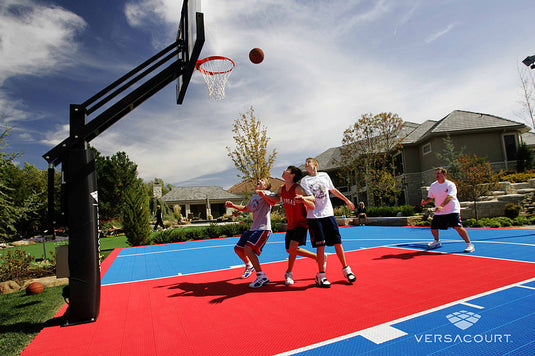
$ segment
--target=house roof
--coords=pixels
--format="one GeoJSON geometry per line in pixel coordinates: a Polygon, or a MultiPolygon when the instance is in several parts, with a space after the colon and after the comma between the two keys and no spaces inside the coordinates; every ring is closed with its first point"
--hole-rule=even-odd
{"type": "MultiPolygon", "coordinates": [[[[529,145],[535,145],[535,134],[528,133],[529,127],[524,124],[492,115],[459,110],[455,110],[440,120],[438,121],[428,120],[420,124],[409,122],[405,122],[399,136],[404,138],[402,142],[403,145],[419,144],[423,141],[434,135],[445,135],[449,133],[458,133],[470,131],[484,131],[504,129],[514,130],[518,130],[522,135],[523,140],[529,145]]],[[[340,156],[341,146],[328,149],[316,157],[322,170],[338,169],[340,165],[336,163],[340,156]]],[[[304,164],[299,167],[304,171],[304,164]]]]}
{"type": "MultiPolygon", "coordinates": [[[[241,194],[249,192],[253,192],[255,190],[256,182],[257,181],[250,180],[247,180],[237,183],[227,190],[230,192],[236,194],[241,194]]],[[[270,177],[268,179],[271,184],[271,190],[273,190],[277,189],[280,185],[284,184],[284,180],[278,178],[270,177]]]]}
{"type": "Polygon", "coordinates": [[[207,198],[211,200],[222,200],[241,199],[241,196],[237,195],[225,190],[219,186],[197,186],[193,187],[173,187],[171,191],[170,191],[161,198],[166,202],[173,201],[206,201],[207,198]]]}
{"type": "MultiPolygon", "coordinates": [[[[460,110],[455,110],[437,122],[434,123],[426,132],[413,142],[415,143],[425,139],[432,135],[442,135],[450,133],[454,133],[472,131],[486,131],[500,129],[505,129],[518,130],[522,133],[529,131],[529,127],[521,123],[506,119],[493,115],[472,112],[460,110]]],[[[425,121],[429,125],[434,121],[425,121]]],[[[407,140],[404,144],[410,144],[407,140]]]]}

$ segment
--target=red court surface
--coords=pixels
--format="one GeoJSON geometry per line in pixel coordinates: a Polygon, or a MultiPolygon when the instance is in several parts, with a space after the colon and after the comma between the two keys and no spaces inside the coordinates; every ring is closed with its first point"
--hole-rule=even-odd
{"type": "MultiPolygon", "coordinates": [[[[294,275],[296,283],[292,286],[284,286],[283,277],[287,262],[279,262],[264,265],[264,271],[272,281],[260,289],[248,288],[252,278],[245,280],[238,278],[242,271],[234,269],[102,287],[100,314],[96,322],[68,327],[53,326],[45,328],[24,351],[23,355],[271,355],[296,349],[348,334],[535,277],[535,265],[531,263],[385,247],[349,252],[345,255],[359,280],[352,286],[344,279],[336,255],[329,255],[327,271],[333,286],[329,289],[320,289],[314,285],[315,265],[311,260],[297,259],[294,275]]],[[[58,314],[64,314],[65,307],[58,314]]]]}

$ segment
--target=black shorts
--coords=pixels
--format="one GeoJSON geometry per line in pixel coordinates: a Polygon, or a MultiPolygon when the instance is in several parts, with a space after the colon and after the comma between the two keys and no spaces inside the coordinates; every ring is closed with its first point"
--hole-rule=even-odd
{"type": "Polygon", "coordinates": [[[431,225],[431,229],[435,229],[446,230],[450,227],[462,227],[462,223],[461,221],[460,214],[458,213],[450,213],[452,214],[440,215],[434,215],[431,225]]]}
{"type": "Polygon", "coordinates": [[[303,227],[297,227],[295,228],[287,231],[285,237],[285,244],[286,250],[288,250],[290,245],[290,241],[294,241],[298,242],[298,246],[306,245],[307,228],[303,227]]]}
{"type": "Polygon", "coordinates": [[[314,248],[325,245],[329,246],[333,246],[337,244],[341,244],[341,237],[339,231],[338,224],[334,216],[322,218],[316,219],[307,219],[308,223],[311,240],[311,243],[314,248]]]}

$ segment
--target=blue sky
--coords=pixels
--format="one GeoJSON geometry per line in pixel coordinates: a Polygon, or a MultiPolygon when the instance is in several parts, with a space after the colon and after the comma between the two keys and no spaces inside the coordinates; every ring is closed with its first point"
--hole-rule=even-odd
{"type": "MultiPolygon", "coordinates": [[[[276,148],[279,153],[271,175],[278,177],[288,164],[302,164],[307,156],[315,156],[327,149],[341,144],[343,131],[365,113],[393,112],[406,121],[438,120],[457,109],[490,114],[521,122],[521,90],[518,70],[526,56],[535,54],[533,19],[535,2],[526,0],[444,0],[348,1],[202,0],[200,6],[205,18],[206,40],[201,56],[222,55],[232,58],[237,64],[227,84],[226,97],[222,102],[208,101],[206,87],[200,74],[194,73],[183,105],[176,105],[174,84],[170,84],[90,143],[106,156],[123,150],[138,166],[139,176],[147,181],[159,176],[167,183],[182,185],[218,185],[227,188],[240,180],[225,147],[233,145],[232,122],[253,105],[257,117],[267,126],[271,149],[276,148]],[[248,51],[254,47],[263,48],[265,61],[257,66],[248,62],[248,51]]],[[[3,0],[0,4],[0,114],[0,125],[13,127],[6,150],[23,152],[19,165],[26,161],[42,169],[47,167],[42,155],[68,136],[69,105],[81,103],[174,41],[182,0],[113,0],[71,1],[3,0]]]]}

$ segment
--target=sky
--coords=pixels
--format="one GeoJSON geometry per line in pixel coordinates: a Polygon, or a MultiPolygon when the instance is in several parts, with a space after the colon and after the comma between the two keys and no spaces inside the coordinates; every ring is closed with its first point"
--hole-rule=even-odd
{"type": "MultiPolygon", "coordinates": [[[[206,39],[200,58],[215,55],[230,57],[236,64],[227,83],[225,100],[209,101],[206,85],[198,71],[194,73],[182,105],[176,105],[176,85],[171,83],[89,143],[106,157],[123,150],[138,167],[138,175],[147,183],[156,177],[176,186],[220,186],[227,188],[240,181],[226,147],[235,147],[232,129],[234,121],[251,108],[265,127],[270,138],[268,150],[278,150],[271,176],[279,177],[288,165],[301,165],[307,157],[312,157],[341,144],[343,132],[363,114],[395,113],[406,121],[421,123],[427,120],[440,120],[454,110],[464,110],[494,115],[523,123],[519,69],[524,58],[535,53],[533,22],[535,2],[531,0],[286,0],[201,0],[200,11],[204,14],[206,39]],[[260,65],[249,62],[248,53],[254,47],[263,48],[265,59],[260,65]]],[[[69,135],[69,104],[80,104],[175,41],[182,0],[97,0],[87,1],[1,0],[0,5],[0,130],[12,127],[4,152],[22,152],[16,163],[22,166],[26,162],[46,170],[47,163],[42,156],[69,135]]]]}

